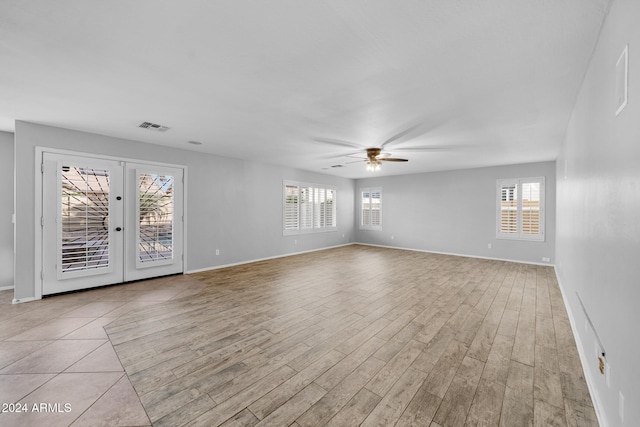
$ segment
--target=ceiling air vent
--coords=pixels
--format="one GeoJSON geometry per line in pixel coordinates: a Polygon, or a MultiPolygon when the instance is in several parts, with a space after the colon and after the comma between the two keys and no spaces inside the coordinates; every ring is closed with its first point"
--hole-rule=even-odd
{"type": "Polygon", "coordinates": [[[143,122],[137,126],[140,128],[147,129],[156,131],[161,132],[165,132],[170,129],[169,127],[149,122],[143,122]]]}

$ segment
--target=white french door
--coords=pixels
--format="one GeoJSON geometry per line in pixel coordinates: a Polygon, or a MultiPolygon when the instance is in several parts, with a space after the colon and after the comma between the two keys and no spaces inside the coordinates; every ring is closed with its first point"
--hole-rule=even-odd
{"type": "Polygon", "coordinates": [[[125,216],[127,226],[125,236],[125,281],[140,279],[183,272],[183,169],[163,167],[128,162],[125,166],[126,199],[134,202],[128,206],[125,216]]]}
{"type": "Polygon", "coordinates": [[[95,158],[48,153],[43,155],[42,276],[42,294],[45,295],[183,272],[183,169],[95,158]]]}

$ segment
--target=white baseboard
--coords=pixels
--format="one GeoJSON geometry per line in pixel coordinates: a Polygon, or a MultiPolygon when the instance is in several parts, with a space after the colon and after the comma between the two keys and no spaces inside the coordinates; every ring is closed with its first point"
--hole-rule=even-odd
{"type": "Polygon", "coordinates": [[[4,287],[0,287],[0,291],[11,290],[15,289],[14,288],[14,286],[2,286],[4,287]]]}
{"type": "Polygon", "coordinates": [[[485,257],[474,255],[454,253],[443,252],[401,247],[382,245],[358,242],[351,242],[344,244],[309,250],[284,254],[262,258],[215,266],[211,266],[198,269],[192,269],[185,271],[185,274],[190,274],[236,266],[273,259],[281,258],[291,256],[342,247],[353,245],[359,245],[411,251],[429,253],[463,257],[501,261],[543,266],[552,267],[555,265],[548,263],[539,263],[508,259],[485,257]]]}
{"type": "Polygon", "coordinates": [[[402,247],[383,245],[373,244],[367,243],[355,242],[351,244],[355,244],[368,246],[402,250],[420,252],[437,254],[471,258],[483,259],[501,261],[509,262],[532,265],[536,265],[550,267],[554,267],[554,264],[548,263],[542,263],[509,259],[491,257],[487,257],[475,255],[467,254],[453,253],[420,249],[402,247]]]}
{"type": "Polygon", "coordinates": [[[339,245],[303,251],[284,254],[268,257],[244,261],[233,263],[190,270],[185,271],[185,274],[191,274],[201,272],[214,270],[257,262],[274,259],[282,258],[308,253],[320,251],[342,247],[352,245],[356,243],[347,243],[339,245]]]}
{"type": "Polygon", "coordinates": [[[554,266],[554,270],[559,287],[568,316],[573,335],[574,336],[583,371],[598,421],[600,426],[605,427],[609,426],[606,419],[601,411],[602,405],[599,395],[595,386],[594,379],[590,371],[584,369],[588,365],[587,360],[587,356],[584,352],[584,347],[576,326],[576,322],[572,307],[569,303],[565,290],[562,284],[556,268],[554,266]]]}
{"type": "Polygon", "coordinates": [[[15,304],[29,302],[34,301],[39,299],[41,298],[31,297],[27,297],[25,298],[13,299],[12,303],[15,304]]]}

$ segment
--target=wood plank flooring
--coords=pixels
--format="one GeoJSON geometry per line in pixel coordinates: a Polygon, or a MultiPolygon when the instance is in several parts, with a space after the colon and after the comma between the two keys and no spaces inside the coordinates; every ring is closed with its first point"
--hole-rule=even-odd
{"type": "Polygon", "coordinates": [[[153,425],[226,426],[314,426],[321,425],[344,426],[591,426],[597,422],[553,268],[355,245],[190,275],[207,284],[203,292],[175,301],[169,301],[127,314],[105,327],[110,339],[153,425]]]}

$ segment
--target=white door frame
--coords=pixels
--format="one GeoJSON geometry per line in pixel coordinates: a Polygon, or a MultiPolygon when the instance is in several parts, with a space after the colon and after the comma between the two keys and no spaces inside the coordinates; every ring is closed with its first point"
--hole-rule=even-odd
{"type": "Polygon", "coordinates": [[[43,295],[43,231],[42,227],[43,207],[43,175],[42,170],[43,158],[44,152],[55,154],[125,162],[142,163],[153,166],[173,168],[178,168],[183,170],[184,191],[183,192],[183,213],[184,217],[183,226],[183,270],[188,272],[187,265],[188,258],[187,251],[187,225],[188,169],[186,165],[173,164],[153,161],[149,161],[142,159],[119,157],[94,153],[82,152],[39,146],[35,146],[35,175],[34,179],[35,183],[34,200],[35,204],[34,233],[34,295],[34,299],[41,299],[43,295]]]}

